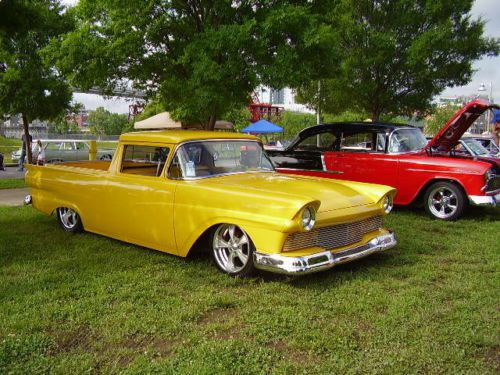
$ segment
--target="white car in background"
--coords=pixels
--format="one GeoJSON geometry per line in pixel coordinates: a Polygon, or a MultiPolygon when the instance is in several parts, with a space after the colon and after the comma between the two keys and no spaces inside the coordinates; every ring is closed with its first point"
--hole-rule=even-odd
{"type": "MultiPolygon", "coordinates": [[[[89,160],[89,155],[90,147],[88,143],[84,141],[66,140],[40,140],[45,153],[45,163],[58,163],[68,161],[89,160]]],[[[101,149],[97,151],[96,160],[111,160],[115,150],[113,149],[101,149]]],[[[21,156],[22,149],[21,148],[11,154],[11,158],[13,162],[18,163],[21,156]]],[[[37,139],[32,142],[33,161],[37,159],[38,152],[37,139]]]]}

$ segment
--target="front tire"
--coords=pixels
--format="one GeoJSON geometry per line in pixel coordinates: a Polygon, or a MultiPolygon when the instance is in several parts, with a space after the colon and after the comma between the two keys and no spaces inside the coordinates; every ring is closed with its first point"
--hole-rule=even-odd
{"type": "Polygon", "coordinates": [[[83,231],[83,225],[80,216],[74,210],[65,207],[61,207],[56,209],[56,215],[61,228],[67,232],[76,233],[83,231]]]}
{"type": "Polygon", "coordinates": [[[248,277],[255,273],[254,260],[254,256],[255,248],[250,238],[242,228],[232,224],[221,224],[214,229],[211,239],[212,256],[213,256],[215,263],[219,270],[232,276],[239,277],[248,277]]]}
{"type": "Polygon", "coordinates": [[[444,182],[437,182],[433,184],[428,188],[424,197],[424,206],[426,211],[432,218],[449,221],[457,220],[462,216],[467,205],[466,197],[462,190],[456,185],[452,183],[442,181],[444,182]]]}

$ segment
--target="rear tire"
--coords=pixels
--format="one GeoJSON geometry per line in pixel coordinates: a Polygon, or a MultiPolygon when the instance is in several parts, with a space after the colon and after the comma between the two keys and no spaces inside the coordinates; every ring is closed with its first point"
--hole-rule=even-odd
{"type": "Polygon", "coordinates": [[[65,207],[61,207],[56,209],[56,214],[59,224],[64,231],[73,233],[77,233],[83,231],[83,225],[80,216],[74,210],[65,207]]]}
{"type": "Polygon", "coordinates": [[[254,256],[255,248],[250,238],[242,228],[232,224],[221,224],[212,231],[211,242],[212,255],[216,265],[219,270],[234,277],[247,277],[251,276],[255,273],[254,260],[254,256]]]}
{"type": "Polygon", "coordinates": [[[424,197],[424,206],[426,211],[432,218],[449,221],[457,220],[462,216],[467,206],[467,200],[465,195],[461,188],[455,184],[443,181],[441,182],[437,182],[431,185],[427,190],[424,197]]]}

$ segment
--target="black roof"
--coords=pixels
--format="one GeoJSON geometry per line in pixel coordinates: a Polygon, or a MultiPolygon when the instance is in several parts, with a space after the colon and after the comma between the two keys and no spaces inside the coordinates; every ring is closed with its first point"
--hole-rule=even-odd
{"type": "Polygon", "coordinates": [[[355,132],[365,131],[390,132],[398,128],[417,128],[406,124],[384,123],[376,122],[378,123],[366,122],[341,122],[337,123],[322,124],[318,125],[307,128],[299,132],[298,137],[303,138],[316,133],[324,131],[335,131],[350,132],[357,133],[355,132]]]}

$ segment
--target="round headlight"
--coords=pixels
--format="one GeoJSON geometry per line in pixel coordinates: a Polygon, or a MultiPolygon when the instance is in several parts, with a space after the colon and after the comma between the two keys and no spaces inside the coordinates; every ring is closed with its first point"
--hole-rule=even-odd
{"type": "Polygon", "coordinates": [[[303,211],[302,213],[301,222],[304,229],[309,231],[310,230],[314,227],[316,218],[316,214],[314,208],[310,207],[306,207],[303,211]]]}
{"type": "Polygon", "coordinates": [[[391,212],[393,208],[393,200],[392,196],[386,195],[383,200],[383,207],[386,214],[387,212],[387,214],[391,212]]]}

